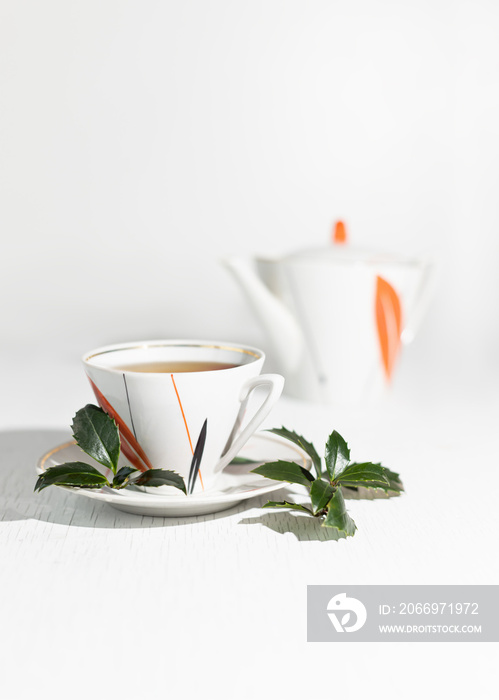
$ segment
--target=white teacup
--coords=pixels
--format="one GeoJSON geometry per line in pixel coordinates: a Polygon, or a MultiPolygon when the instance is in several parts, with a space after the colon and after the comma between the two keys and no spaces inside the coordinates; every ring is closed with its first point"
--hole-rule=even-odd
{"type": "Polygon", "coordinates": [[[230,463],[268,414],[282,392],[284,380],[280,374],[260,374],[266,356],[260,349],[231,343],[191,340],[157,340],[126,343],[99,348],[85,354],[82,359],[98,403],[115,419],[120,429],[122,454],[130,465],[141,469],[158,468],[173,470],[183,476],[187,486],[193,456],[203,425],[207,421],[205,444],[195,491],[201,491],[212,485],[217,473],[230,463]],[[241,427],[249,395],[257,387],[267,388],[267,396],[243,429],[241,427]]]}

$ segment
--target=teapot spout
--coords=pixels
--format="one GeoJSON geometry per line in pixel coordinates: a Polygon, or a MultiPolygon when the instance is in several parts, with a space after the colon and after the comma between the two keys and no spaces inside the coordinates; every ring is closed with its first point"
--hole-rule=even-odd
{"type": "Polygon", "coordinates": [[[232,274],[242,289],[253,311],[264,329],[269,343],[270,349],[276,357],[281,366],[281,371],[286,374],[295,372],[299,366],[304,347],[304,339],[299,325],[289,310],[267,287],[258,276],[251,265],[245,260],[237,258],[230,258],[222,261],[225,266],[232,274]]]}

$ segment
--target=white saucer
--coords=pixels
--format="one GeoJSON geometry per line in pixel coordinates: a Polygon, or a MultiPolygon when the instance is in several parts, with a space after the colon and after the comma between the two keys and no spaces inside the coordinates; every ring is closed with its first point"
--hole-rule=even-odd
{"type": "MultiPolygon", "coordinates": [[[[250,464],[230,465],[223,470],[216,482],[216,487],[188,496],[179,491],[173,494],[152,494],[130,488],[116,491],[107,487],[99,489],[83,489],[72,487],[60,487],[79,495],[106,503],[122,511],[139,515],[170,517],[185,517],[209,514],[224,510],[234,506],[245,500],[275,491],[286,485],[282,482],[274,481],[249,472],[260,464],[269,461],[281,460],[294,461],[306,468],[310,468],[310,460],[304,452],[292,443],[270,433],[255,433],[241,450],[241,456],[255,461],[250,464]]],[[[89,457],[72,441],[55,447],[39,459],[37,466],[38,474],[51,467],[70,461],[83,461],[91,464],[100,470],[104,469],[89,457]]]]}

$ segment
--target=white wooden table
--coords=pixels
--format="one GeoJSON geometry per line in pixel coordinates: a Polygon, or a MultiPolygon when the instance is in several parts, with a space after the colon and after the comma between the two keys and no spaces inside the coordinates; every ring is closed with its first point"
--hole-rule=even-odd
{"type": "Polygon", "coordinates": [[[34,494],[35,462],[42,453],[70,437],[68,426],[75,410],[92,399],[76,360],[50,362],[50,354],[27,366],[22,353],[9,354],[1,409],[0,518],[1,587],[0,698],[6,700],[37,698],[236,698],[311,697],[342,698],[497,697],[494,667],[498,646],[491,644],[311,644],[306,642],[306,585],[316,584],[498,584],[497,445],[499,406],[496,380],[466,389],[440,383],[432,393],[404,386],[383,407],[353,411],[333,409],[282,399],[266,424],[294,428],[320,445],[335,427],[352,445],[354,458],[379,460],[402,474],[407,494],[388,501],[348,501],[348,507],[359,528],[354,538],[335,542],[314,521],[260,509],[265,497],[248,501],[223,513],[205,517],[165,519],[128,515],[54,487],[34,494]]]}

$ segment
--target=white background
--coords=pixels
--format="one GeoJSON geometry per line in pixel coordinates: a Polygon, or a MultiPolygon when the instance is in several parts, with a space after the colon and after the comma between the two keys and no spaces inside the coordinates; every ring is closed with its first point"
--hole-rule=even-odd
{"type": "Polygon", "coordinates": [[[432,254],[440,264],[439,286],[434,304],[419,338],[409,352],[407,375],[445,368],[450,355],[469,365],[493,364],[499,345],[497,316],[499,243],[496,193],[499,185],[497,124],[499,119],[499,11],[493,1],[348,2],[324,1],[204,1],[4,2],[0,6],[0,228],[3,252],[0,258],[1,346],[50,342],[51,351],[69,358],[68,338],[74,339],[70,357],[102,343],[145,337],[205,336],[265,344],[265,339],[235,285],[218,261],[226,255],[288,250],[327,243],[334,219],[345,218],[353,244],[412,254],[432,254]]]}
{"type": "MultiPolygon", "coordinates": [[[[236,286],[219,262],[225,255],[288,250],[327,244],[334,219],[345,218],[353,244],[408,254],[433,254],[440,268],[435,300],[414,344],[406,350],[395,381],[394,395],[407,405],[424,407],[435,445],[445,424],[442,450],[467,445],[460,472],[473,475],[474,435],[467,432],[467,418],[477,407],[479,445],[493,445],[491,432],[497,424],[499,255],[499,136],[499,5],[483,0],[463,1],[187,0],[0,1],[0,344],[2,380],[1,426],[67,426],[76,407],[91,399],[78,362],[82,352],[101,344],[148,337],[206,337],[248,342],[265,347],[266,341],[236,286]]],[[[305,682],[289,644],[273,664],[280,637],[265,637],[264,623],[286,617],[286,636],[293,639],[293,609],[282,610],[265,595],[268,585],[286,586],[286,577],[297,568],[284,601],[297,600],[304,583],[330,583],[325,574],[359,585],[366,566],[369,582],[418,583],[493,583],[493,562],[474,546],[473,521],[454,536],[461,512],[459,485],[454,485],[451,509],[439,515],[440,493],[432,492],[431,512],[446,534],[433,551],[430,531],[419,548],[406,553],[402,529],[396,558],[391,557],[388,540],[372,545],[368,532],[330,561],[324,561],[325,543],[294,543],[259,582],[259,598],[238,603],[249,641],[240,654],[230,646],[231,624],[222,594],[203,619],[227,634],[232,682],[258,686],[258,678],[292,694],[293,674],[305,682]],[[267,659],[258,656],[258,634],[267,659]]],[[[355,679],[372,695],[389,684],[381,681],[386,665],[394,679],[393,696],[435,690],[490,698],[491,660],[474,645],[355,646],[357,665],[344,650],[312,649],[299,646],[310,670],[317,655],[324,697],[337,697],[327,671],[327,653],[341,658],[341,697],[357,699],[355,679]]],[[[412,488],[412,542],[418,541],[417,513],[426,488],[417,480],[422,437],[394,406],[394,422],[379,433],[362,432],[365,447],[406,462],[412,488]]],[[[86,579],[73,542],[62,558],[29,551],[40,579],[62,585],[58,574],[76,563],[68,579],[80,591],[99,580],[98,558],[86,579]]],[[[100,631],[111,636],[124,625],[121,612],[113,609],[107,630],[79,609],[82,644],[100,631]]],[[[28,612],[14,639],[34,653],[41,673],[43,646],[32,648],[28,612]]],[[[228,672],[211,649],[199,664],[209,681],[228,672]]],[[[76,668],[70,638],[63,657],[69,669],[76,668]]],[[[147,553],[163,538],[161,530],[151,530],[147,553]]],[[[23,549],[13,539],[10,564],[16,565],[23,549]]],[[[221,577],[250,567],[234,569],[222,556],[221,577]]],[[[90,547],[91,555],[105,536],[97,527],[90,547]]],[[[234,554],[241,547],[237,529],[230,534],[234,554]]],[[[46,533],[51,548],[60,531],[52,526],[46,533]]],[[[217,587],[217,571],[208,568],[211,592],[217,587]]],[[[295,408],[286,404],[279,414],[291,419],[295,408]]],[[[135,640],[122,635],[121,644],[132,649],[135,640]]],[[[83,530],[67,528],[86,545],[83,530]]],[[[135,675],[129,688],[140,694],[140,683],[135,675]]],[[[181,587],[182,570],[175,568],[173,580],[181,587]]],[[[355,415],[343,419],[355,434],[355,415]]],[[[453,457],[446,457],[447,477],[452,474],[453,457]]],[[[391,505],[404,518],[404,501],[391,505]]],[[[329,415],[314,423],[325,431],[329,415]]],[[[480,508],[480,494],[475,492],[474,509],[480,508]]],[[[61,622],[60,639],[69,631],[61,622]]]]}

